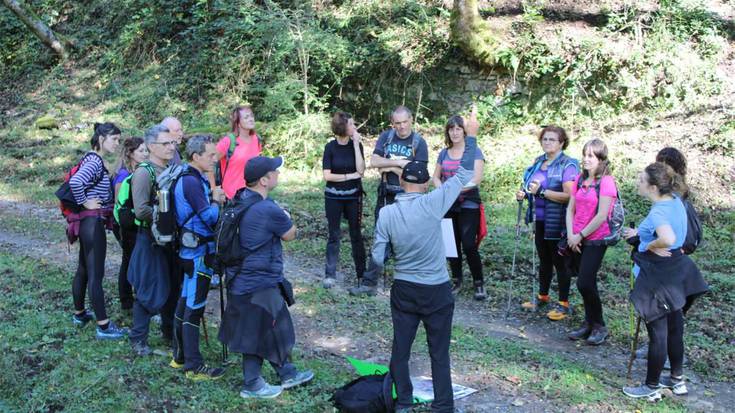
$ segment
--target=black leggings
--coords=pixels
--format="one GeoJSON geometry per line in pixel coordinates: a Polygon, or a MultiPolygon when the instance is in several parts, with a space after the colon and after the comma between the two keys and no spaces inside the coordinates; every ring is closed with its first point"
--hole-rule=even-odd
{"type": "Polygon", "coordinates": [[[78,267],[72,285],[72,290],[75,310],[79,312],[85,309],[85,293],[88,288],[91,304],[97,321],[107,319],[102,283],[104,276],[106,249],[106,237],[104,221],[96,216],[83,218],[80,223],[79,236],[80,243],[78,267]]]}
{"type": "Polygon", "coordinates": [[[127,279],[127,272],[131,255],[134,247],[137,234],[137,230],[125,230],[127,229],[117,227],[120,235],[119,239],[122,250],[122,256],[118,279],[118,291],[122,309],[132,309],[134,299],[131,285],[130,284],[127,279]]]}
{"type": "Polygon", "coordinates": [[[558,254],[558,240],[550,240],[544,239],[545,225],[545,221],[536,221],[535,230],[535,244],[539,260],[539,293],[542,295],[548,295],[553,277],[553,271],[556,270],[559,293],[559,301],[568,301],[571,281],[571,275],[568,268],[568,258],[558,254]]]}
{"type": "Polygon", "coordinates": [[[449,211],[445,217],[452,219],[453,228],[455,241],[458,257],[454,258],[448,258],[454,282],[461,283],[463,277],[461,252],[464,251],[473,279],[473,285],[477,287],[484,285],[481,259],[476,241],[480,219],[480,212],[479,208],[462,208],[459,212],[449,211]]]}
{"type": "Polygon", "coordinates": [[[604,326],[603,312],[599,292],[597,286],[597,275],[606,251],[607,246],[588,246],[581,246],[581,254],[573,253],[573,260],[574,268],[578,276],[577,282],[577,286],[583,300],[585,311],[585,319],[591,328],[604,326]]]}
{"type": "Polygon", "coordinates": [[[683,358],[684,354],[683,331],[684,327],[683,314],[682,310],[677,310],[665,316],[645,324],[649,337],[649,347],[648,351],[646,384],[653,387],[658,386],[661,373],[663,369],[667,355],[671,364],[671,376],[680,377],[683,375],[683,358]]]}
{"type": "Polygon", "coordinates": [[[366,252],[361,230],[362,201],[362,197],[355,199],[345,199],[347,200],[325,198],[325,208],[328,225],[328,240],[326,250],[326,255],[325,276],[333,279],[336,275],[336,269],[339,259],[339,255],[341,232],[340,226],[343,216],[347,219],[349,227],[349,233],[351,244],[352,256],[356,272],[357,278],[362,278],[365,271],[366,252]]]}

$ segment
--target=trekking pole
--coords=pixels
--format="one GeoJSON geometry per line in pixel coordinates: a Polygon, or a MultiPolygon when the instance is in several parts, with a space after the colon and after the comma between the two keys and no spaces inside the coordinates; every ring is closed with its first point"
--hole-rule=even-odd
{"type": "Polygon", "coordinates": [[[203,330],[203,333],[205,341],[207,348],[211,347],[210,346],[208,335],[208,332],[206,324],[206,318],[203,312],[201,322],[201,326],[203,330]]]}
{"type": "Polygon", "coordinates": [[[636,320],[635,334],[634,334],[631,345],[631,353],[628,362],[627,367],[627,371],[626,375],[628,381],[632,379],[632,367],[634,360],[636,357],[636,353],[641,322],[641,317],[639,316],[636,320]]]}
{"type": "MultiPolygon", "coordinates": [[[[220,284],[219,288],[221,317],[220,320],[220,328],[224,328],[225,316],[225,308],[224,289],[225,279],[221,274],[220,279],[220,284]]],[[[226,344],[222,341],[222,364],[226,363],[228,357],[228,353],[226,344]]]]}
{"type": "Polygon", "coordinates": [[[533,305],[533,308],[536,309],[538,304],[537,285],[536,255],[535,246],[535,236],[536,232],[535,223],[535,212],[531,211],[532,220],[530,221],[531,227],[531,239],[532,271],[530,276],[532,287],[532,296],[530,301],[533,305]]]}
{"type": "Polygon", "coordinates": [[[506,320],[509,316],[511,307],[513,286],[513,279],[515,275],[516,267],[516,258],[518,246],[520,238],[520,225],[522,212],[523,200],[519,200],[518,205],[515,236],[513,253],[512,262],[511,274],[508,286],[507,297],[507,304],[505,316],[506,320]]]}

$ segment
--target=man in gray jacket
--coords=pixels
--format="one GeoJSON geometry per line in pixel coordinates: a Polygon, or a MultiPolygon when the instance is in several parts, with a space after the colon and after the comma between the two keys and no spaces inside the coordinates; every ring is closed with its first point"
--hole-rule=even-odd
{"type": "Polygon", "coordinates": [[[395,262],[395,271],[390,300],[394,333],[390,369],[397,391],[397,411],[410,409],[413,397],[408,364],[412,345],[420,321],[424,323],[430,355],[435,399],[432,404],[432,412],[453,412],[453,394],[451,380],[449,350],[454,303],[442,239],[441,221],[460,193],[464,185],[472,179],[476,146],[476,135],[479,128],[474,110],[465,124],[467,133],[465,150],[463,154],[461,166],[455,176],[446,181],[441,187],[426,193],[430,176],[425,163],[412,161],[403,168],[401,182],[404,192],[397,195],[393,204],[384,207],[380,212],[376,226],[376,238],[372,253],[374,263],[383,263],[387,244],[392,246],[395,262]]]}

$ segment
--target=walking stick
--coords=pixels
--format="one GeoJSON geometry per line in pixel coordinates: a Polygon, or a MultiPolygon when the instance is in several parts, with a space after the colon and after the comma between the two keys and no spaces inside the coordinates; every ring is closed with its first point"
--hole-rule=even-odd
{"type": "Polygon", "coordinates": [[[641,317],[637,317],[636,322],[635,333],[631,345],[631,353],[628,361],[627,368],[627,372],[626,376],[628,380],[632,380],[632,373],[631,375],[632,367],[633,363],[636,356],[636,353],[641,322],[641,317]]]}
{"type": "Polygon", "coordinates": [[[208,332],[206,324],[206,318],[204,314],[202,314],[202,320],[201,318],[203,333],[204,337],[207,348],[211,347],[210,346],[208,335],[208,332]]]}
{"type": "Polygon", "coordinates": [[[535,212],[531,210],[531,239],[532,271],[530,276],[532,287],[532,296],[530,301],[533,305],[533,310],[537,309],[538,304],[537,283],[537,279],[536,258],[537,254],[535,248],[535,236],[536,232],[535,219],[535,212]]]}
{"type": "Polygon", "coordinates": [[[519,200],[518,205],[516,225],[516,230],[514,244],[512,263],[511,274],[508,286],[507,297],[507,303],[505,317],[507,319],[510,313],[512,298],[513,283],[513,279],[515,275],[516,267],[516,258],[518,246],[520,238],[520,225],[522,213],[523,200],[519,200]]]}
{"type": "MultiPolygon", "coordinates": [[[[220,320],[220,328],[224,328],[225,316],[225,306],[224,289],[225,279],[223,275],[220,275],[220,284],[219,288],[221,317],[220,320]]],[[[226,363],[228,356],[228,352],[226,344],[222,341],[222,364],[226,363]]]]}

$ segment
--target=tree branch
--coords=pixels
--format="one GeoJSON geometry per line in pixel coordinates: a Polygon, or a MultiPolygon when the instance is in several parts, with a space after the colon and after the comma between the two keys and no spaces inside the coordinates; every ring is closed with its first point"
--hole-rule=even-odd
{"type": "Polygon", "coordinates": [[[58,39],[52,30],[40,20],[34,17],[24,9],[20,3],[16,0],[3,0],[4,5],[16,15],[42,42],[45,45],[58,55],[62,60],[66,60],[68,56],[65,47],[58,39]]]}

